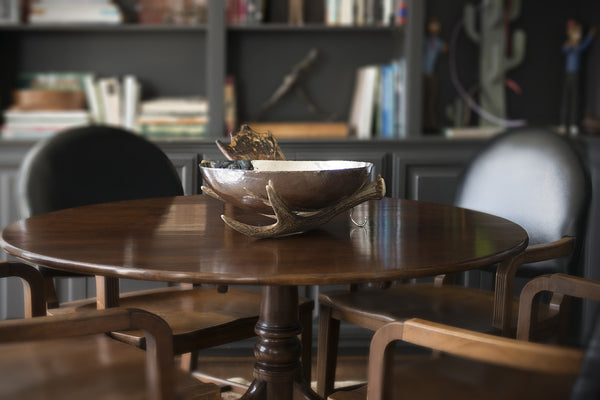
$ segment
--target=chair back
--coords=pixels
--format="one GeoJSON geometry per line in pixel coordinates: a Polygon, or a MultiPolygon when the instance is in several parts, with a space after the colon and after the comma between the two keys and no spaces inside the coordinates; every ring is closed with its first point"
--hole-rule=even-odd
{"type": "Polygon", "coordinates": [[[131,132],[115,127],[98,125],[69,129],[39,142],[29,151],[21,165],[18,186],[21,216],[25,217],[61,209],[84,205],[114,201],[178,195],[183,194],[180,178],[170,160],[157,146],[144,138],[131,132]]]}
{"type": "MultiPolygon", "coordinates": [[[[569,139],[542,129],[528,128],[510,130],[494,138],[472,159],[459,177],[455,205],[497,215],[518,223],[528,232],[530,245],[551,242],[566,236],[571,236],[581,239],[584,233],[584,223],[590,199],[591,185],[588,172],[579,154],[569,139]]],[[[569,272],[578,251],[573,251],[573,256],[541,264],[532,264],[524,269],[526,275],[534,275],[551,272],[569,272]]],[[[578,247],[583,240],[578,240],[578,247]]]]}

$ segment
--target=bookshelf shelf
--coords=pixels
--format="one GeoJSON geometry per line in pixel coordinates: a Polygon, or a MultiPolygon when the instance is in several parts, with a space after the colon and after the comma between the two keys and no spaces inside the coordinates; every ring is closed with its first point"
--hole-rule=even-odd
{"type": "Polygon", "coordinates": [[[231,25],[227,26],[227,31],[240,32],[259,32],[263,31],[272,32],[321,32],[325,33],[330,32],[392,32],[394,33],[403,32],[403,27],[393,26],[331,26],[320,24],[291,25],[283,23],[265,23],[267,24],[245,25],[231,25]]]}
{"type": "Polygon", "coordinates": [[[171,32],[175,33],[180,32],[204,32],[208,29],[206,25],[153,25],[131,24],[107,25],[65,24],[40,24],[32,25],[23,24],[19,25],[0,25],[0,32],[4,31],[9,32],[88,32],[122,33],[133,32],[150,32],[167,33],[171,32]]]}

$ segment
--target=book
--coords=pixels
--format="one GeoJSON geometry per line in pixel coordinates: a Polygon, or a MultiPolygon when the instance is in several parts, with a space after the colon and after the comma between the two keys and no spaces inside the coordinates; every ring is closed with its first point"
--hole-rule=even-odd
{"type": "Polygon", "coordinates": [[[78,126],[86,125],[90,123],[89,113],[85,110],[53,111],[34,111],[28,110],[26,111],[10,108],[3,112],[5,123],[1,130],[3,138],[12,139],[37,139],[46,137],[62,130],[78,126]]]}
{"type": "Polygon", "coordinates": [[[380,126],[380,137],[388,139],[395,137],[395,133],[396,123],[395,124],[396,109],[395,104],[396,100],[395,93],[395,81],[396,67],[394,63],[389,63],[380,66],[380,102],[379,117],[381,121],[380,126]]]}
{"type": "Polygon", "coordinates": [[[29,110],[25,111],[9,108],[3,112],[5,124],[30,124],[37,122],[44,124],[49,123],[59,124],[68,123],[81,123],[89,121],[89,114],[86,110],[54,111],[33,111],[29,110]]]}
{"type": "Polygon", "coordinates": [[[93,76],[89,75],[90,76],[85,77],[83,82],[84,90],[86,98],[86,102],[90,115],[91,121],[95,123],[102,123],[104,120],[104,113],[100,103],[99,90],[98,86],[95,81],[93,76]]]}
{"type": "Polygon", "coordinates": [[[123,127],[130,130],[134,130],[136,127],[136,122],[141,95],[141,87],[139,82],[135,76],[131,75],[126,75],[123,79],[123,124],[122,122],[123,127]]]}
{"type": "Polygon", "coordinates": [[[187,113],[208,114],[208,103],[207,98],[195,96],[188,96],[186,97],[160,97],[142,102],[140,106],[140,112],[143,114],[156,113],[183,114],[187,113]]]}
{"type": "Polygon", "coordinates": [[[325,0],[325,25],[338,25],[340,21],[340,0],[325,0]]]}
{"type": "Polygon", "coordinates": [[[352,25],[355,23],[354,6],[354,0],[340,0],[339,9],[339,18],[338,25],[352,25]]]}
{"type": "Polygon", "coordinates": [[[269,131],[278,139],[294,139],[298,138],[307,139],[321,139],[346,138],[349,133],[349,128],[348,123],[344,122],[246,122],[253,130],[260,132],[265,132],[269,131]]]}
{"type": "Polygon", "coordinates": [[[368,65],[359,68],[356,75],[355,88],[353,102],[353,107],[351,112],[350,121],[351,128],[355,133],[357,138],[364,139],[372,138],[373,133],[374,117],[376,113],[376,95],[378,91],[379,73],[379,65],[368,65]]]}
{"type": "Polygon", "coordinates": [[[115,77],[106,77],[98,80],[98,88],[100,101],[99,102],[100,106],[103,110],[103,123],[111,125],[120,126],[122,122],[121,103],[121,86],[119,80],[115,77]]]}
{"type": "Polygon", "coordinates": [[[192,115],[188,116],[164,115],[140,115],[137,119],[138,124],[168,125],[173,124],[181,125],[196,124],[207,124],[209,120],[207,116],[196,116],[192,115]]]}
{"type": "Polygon", "coordinates": [[[51,71],[38,71],[30,72],[20,72],[17,77],[17,88],[22,89],[57,90],[74,91],[80,91],[84,90],[84,80],[89,77],[93,77],[93,73],[89,72],[51,71]]]}
{"type": "Polygon", "coordinates": [[[56,1],[36,1],[31,4],[29,8],[28,20],[30,24],[42,24],[53,23],[57,24],[66,23],[86,23],[119,24],[123,22],[123,17],[121,11],[114,3],[106,2],[56,1]]]}
{"type": "Polygon", "coordinates": [[[150,138],[170,138],[174,139],[189,138],[204,138],[208,136],[208,128],[207,124],[147,124],[143,123],[138,125],[139,133],[143,136],[150,138]]]}
{"type": "Polygon", "coordinates": [[[144,136],[151,138],[172,138],[176,139],[187,138],[204,138],[208,136],[209,117],[208,110],[208,103],[205,98],[197,96],[189,96],[187,97],[162,97],[144,101],[140,103],[140,112],[136,121],[137,131],[144,136]]]}
{"type": "Polygon", "coordinates": [[[395,125],[395,133],[398,138],[406,137],[406,122],[407,118],[406,105],[407,100],[406,97],[406,60],[402,58],[395,61],[396,67],[395,81],[394,85],[395,91],[395,104],[396,110],[395,125]]]}
{"type": "MultiPolygon", "coordinates": [[[[248,20],[248,7],[247,0],[227,0],[226,9],[226,23],[232,25],[236,25],[245,24],[248,20]]],[[[255,6],[254,2],[250,7],[252,10],[255,6]]]]}
{"type": "Polygon", "coordinates": [[[360,139],[367,139],[374,136],[387,139],[405,136],[406,116],[405,83],[405,68],[406,63],[404,59],[398,59],[388,63],[367,65],[357,69],[355,77],[355,83],[349,118],[349,123],[352,134],[360,139]]]}
{"type": "Polygon", "coordinates": [[[21,4],[21,0],[0,0],[0,25],[15,25],[19,23],[21,19],[21,10],[20,12],[21,4]]]}

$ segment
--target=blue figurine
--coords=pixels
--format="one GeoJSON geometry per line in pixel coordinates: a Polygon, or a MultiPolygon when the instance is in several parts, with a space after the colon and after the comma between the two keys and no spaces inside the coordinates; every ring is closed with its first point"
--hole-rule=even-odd
{"type": "Polygon", "coordinates": [[[424,58],[423,62],[424,82],[423,107],[423,128],[425,132],[437,132],[438,126],[436,109],[438,86],[438,81],[435,75],[435,66],[440,53],[447,51],[447,45],[440,39],[439,34],[441,30],[441,24],[437,18],[430,18],[427,23],[427,33],[424,39],[424,58]]]}
{"type": "Polygon", "coordinates": [[[567,40],[563,46],[562,50],[566,57],[565,72],[566,73],[563,91],[563,95],[561,109],[559,133],[567,133],[567,128],[570,135],[578,135],[578,108],[579,86],[579,76],[581,55],[590,45],[595,34],[595,28],[592,28],[582,42],[582,26],[574,20],[571,19],[567,21],[566,28],[567,40]]]}

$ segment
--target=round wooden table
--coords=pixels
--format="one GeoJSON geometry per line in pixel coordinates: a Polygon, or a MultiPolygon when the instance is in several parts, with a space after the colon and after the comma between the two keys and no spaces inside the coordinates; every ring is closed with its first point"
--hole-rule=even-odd
{"type": "Polygon", "coordinates": [[[296,336],[302,331],[298,319],[298,286],[355,283],[407,279],[467,270],[492,264],[517,254],[527,246],[528,238],[524,229],[509,221],[495,216],[454,207],[415,201],[386,198],[361,204],[352,213],[356,221],[368,221],[364,228],[356,226],[345,212],[319,228],[303,234],[274,239],[251,239],[227,227],[219,217],[224,214],[247,223],[269,223],[265,217],[250,214],[202,195],[196,195],[110,203],[69,209],[36,216],[12,224],[3,229],[1,245],[7,253],[35,264],[57,269],[113,278],[124,278],[176,282],[262,285],[261,314],[255,330],[259,336],[255,349],[254,381],[244,399],[255,398],[285,400],[297,396],[309,399],[319,398],[302,379],[299,370],[300,343],[296,336]]]}

